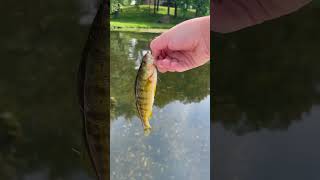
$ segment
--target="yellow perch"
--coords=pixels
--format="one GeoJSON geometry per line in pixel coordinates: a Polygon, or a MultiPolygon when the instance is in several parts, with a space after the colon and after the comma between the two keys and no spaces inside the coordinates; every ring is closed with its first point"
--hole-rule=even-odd
{"type": "Polygon", "coordinates": [[[135,89],[136,105],[139,117],[141,119],[144,129],[145,135],[149,135],[151,128],[149,121],[152,115],[152,108],[154,101],[155,94],[157,81],[157,70],[154,64],[154,60],[152,55],[151,54],[149,50],[143,58],[139,69],[137,75],[135,83],[135,89]]]}

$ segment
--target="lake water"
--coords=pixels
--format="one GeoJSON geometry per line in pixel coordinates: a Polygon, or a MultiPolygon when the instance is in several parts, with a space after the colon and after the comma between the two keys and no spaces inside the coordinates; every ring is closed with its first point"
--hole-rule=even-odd
{"type": "Polygon", "coordinates": [[[85,6],[82,1],[55,1],[51,0],[44,2],[18,2],[5,0],[1,9],[1,18],[4,18],[1,30],[0,52],[1,56],[0,75],[0,180],[87,180],[93,177],[79,155],[71,149],[82,150],[81,119],[77,97],[77,88],[76,84],[78,67],[82,51],[88,32],[88,26],[81,20],[83,16],[88,16],[83,11],[81,7],[85,6]]]}
{"type": "MultiPolygon", "coordinates": [[[[85,151],[82,141],[82,122],[77,93],[77,73],[82,51],[88,34],[88,29],[96,10],[94,1],[86,0],[73,1],[19,2],[5,0],[1,9],[2,19],[0,49],[1,58],[0,73],[0,180],[92,180],[96,178],[90,170],[89,165],[76,151],[85,151]]],[[[166,74],[160,76],[154,112],[154,117],[151,121],[154,130],[150,137],[143,137],[141,125],[136,116],[133,93],[137,63],[141,56],[142,50],[147,49],[147,43],[155,35],[145,34],[134,35],[122,33],[121,38],[119,33],[112,35],[113,42],[112,65],[112,94],[117,101],[113,110],[112,125],[111,165],[112,179],[123,179],[127,177],[139,179],[140,175],[148,179],[155,179],[166,178],[181,179],[185,177],[199,177],[207,180],[209,176],[209,85],[209,65],[197,70],[179,74],[166,74]]]]}
{"type": "Polygon", "coordinates": [[[318,21],[320,17],[319,5],[313,3],[298,12],[261,25],[230,34],[213,34],[213,58],[215,63],[213,70],[213,85],[214,97],[212,134],[213,156],[213,178],[217,180],[299,180],[303,179],[314,180],[320,180],[319,168],[320,164],[320,120],[320,63],[319,58],[320,36],[320,27],[318,21]]]}
{"type": "Polygon", "coordinates": [[[173,73],[159,74],[157,90],[152,118],[150,122],[153,128],[151,134],[146,137],[143,134],[143,128],[141,123],[137,116],[134,98],[134,83],[137,71],[142,57],[148,48],[149,42],[158,34],[137,33],[111,32],[111,96],[116,100],[112,110],[111,139],[111,151],[110,155],[111,161],[111,179],[117,180],[138,179],[156,179],[160,180],[165,179],[175,179],[179,180],[190,179],[210,179],[210,78],[209,76],[210,72],[209,64],[199,68],[183,73],[173,73]]]}
{"type": "MultiPolygon", "coordinates": [[[[173,73],[160,74],[151,126],[155,129],[149,137],[142,136],[142,128],[134,106],[133,85],[139,58],[148,47],[148,42],[156,35],[118,33],[112,34],[114,52],[111,66],[118,71],[112,73],[112,95],[117,99],[112,111],[111,148],[112,157],[111,167],[112,179],[124,179],[128,177],[138,179],[143,176],[147,179],[193,178],[198,179],[208,179],[209,173],[209,140],[208,107],[209,99],[214,103],[212,109],[211,147],[213,159],[211,166],[214,170],[211,176],[218,180],[319,180],[320,153],[320,123],[320,63],[319,58],[320,26],[318,22],[320,10],[315,0],[314,3],[295,14],[235,33],[212,36],[213,78],[212,90],[214,97],[209,98],[209,66],[179,74],[173,73]]],[[[82,131],[76,84],[78,65],[88,32],[88,27],[95,12],[95,4],[88,0],[71,1],[51,0],[40,2],[3,0],[1,8],[2,22],[0,48],[1,59],[0,72],[0,180],[94,180],[94,176],[78,154],[73,149],[82,150],[82,131]]]]}

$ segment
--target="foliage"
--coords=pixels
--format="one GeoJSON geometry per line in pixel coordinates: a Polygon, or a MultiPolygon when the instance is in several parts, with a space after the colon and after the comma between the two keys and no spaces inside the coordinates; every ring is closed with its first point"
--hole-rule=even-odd
{"type": "Polygon", "coordinates": [[[143,5],[142,1],[136,1],[136,5],[133,6],[128,4],[129,1],[124,2],[123,0],[111,0],[111,13],[113,16],[111,20],[111,26],[119,28],[163,28],[167,29],[187,19],[200,16],[209,15],[210,4],[209,0],[177,0],[164,3],[169,7],[175,7],[168,9],[166,6],[159,6],[158,8],[152,4],[148,5],[143,5]],[[160,23],[158,22],[161,17],[167,15],[171,17],[169,23],[160,23]],[[119,11],[118,4],[121,4],[121,7],[119,11]],[[153,11],[150,7],[154,7],[153,11]],[[170,11],[168,15],[168,10],[170,11]]]}
{"type": "Polygon", "coordinates": [[[121,0],[111,0],[110,3],[110,12],[111,14],[115,13],[115,10],[116,12],[119,8],[119,6],[121,2],[121,0]]]}
{"type": "Polygon", "coordinates": [[[192,3],[192,7],[193,5],[196,10],[196,15],[194,16],[200,16],[209,15],[210,13],[210,0],[193,0],[192,3]]]}
{"type": "Polygon", "coordinates": [[[138,11],[134,6],[126,6],[122,7],[122,10],[118,18],[112,17],[111,20],[111,26],[113,27],[128,28],[158,28],[167,29],[185,20],[194,16],[195,11],[193,10],[188,10],[186,16],[186,17],[182,18],[184,17],[173,18],[174,14],[174,10],[172,7],[170,10],[170,14],[172,18],[170,19],[170,23],[158,23],[159,18],[165,15],[166,15],[167,11],[166,7],[162,6],[159,7],[159,11],[156,15],[152,14],[150,16],[149,6],[145,5],[140,5],[140,7],[138,11]]]}

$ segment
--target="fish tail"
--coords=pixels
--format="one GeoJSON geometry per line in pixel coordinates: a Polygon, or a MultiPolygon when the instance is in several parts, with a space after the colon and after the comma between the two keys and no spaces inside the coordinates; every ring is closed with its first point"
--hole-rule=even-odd
{"type": "Polygon", "coordinates": [[[144,129],[144,136],[149,136],[149,135],[151,132],[151,128],[147,128],[149,129],[144,129]]]}
{"type": "Polygon", "coordinates": [[[143,126],[145,130],[147,129],[151,129],[151,126],[148,120],[146,121],[144,121],[143,126]]]}
{"type": "Polygon", "coordinates": [[[152,128],[148,120],[146,122],[145,120],[143,124],[144,130],[144,135],[147,136],[150,134],[152,128]]]}

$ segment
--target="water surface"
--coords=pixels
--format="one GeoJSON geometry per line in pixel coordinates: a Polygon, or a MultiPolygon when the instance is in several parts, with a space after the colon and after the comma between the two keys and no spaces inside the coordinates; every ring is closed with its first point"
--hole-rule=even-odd
{"type": "Polygon", "coordinates": [[[158,34],[113,32],[111,35],[111,96],[114,97],[115,101],[112,111],[111,138],[111,170],[111,179],[118,180],[137,179],[156,179],[154,180],[171,179],[181,180],[190,179],[210,179],[210,89],[209,64],[199,68],[183,73],[172,73],[160,74],[159,77],[152,119],[150,123],[153,128],[150,136],[146,137],[143,134],[143,128],[141,123],[137,116],[134,98],[134,83],[136,74],[142,57],[148,48],[149,42],[158,34]]]}
{"type": "Polygon", "coordinates": [[[37,1],[23,2],[3,0],[0,12],[2,19],[0,49],[1,58],[0,73],[0,180],[86,180],[93,179],[94,175],[90,170],[88,163],[83,161],[81,156],[72,149],[83,151],[82,138],[82,123],[79,106],[77,99],[77,73],[83,47],[87,38],[89,25],[95,13],[95,5],[88,0],[74,1],[50,0],[41,2],[37,1]]]}
{"type": "MultiPolygon", "coordinates": [[[[1,58],[0,73],[0,179],[9,180],[92,180],[96,178],[90,169],[90,164],[74,150],[85,151],[82,136],[82,120],[79,107],[77,94],[77,73],[83,47],[87,38],[89,26],[96,12],[96,2],[91,0],[68,1],[57,0],[20,2],[4,0],[0,13],[2,19],[0,49],[1,58]]],[[[113,36],[113,52],[112,66],[115,70],[112,75],[113,84],[112,91],[117,101],[112,118],[112,173],[112,179],[124,179],[129,176],[138,180],[140,174],[147,179],[158,179],[162,177],[166,179],[180,179],[187,176],[208,179],[208,167],[209,145],[209,69],[207,65],[201,69],[178,75],[164,75],[160,77],[154,117],[151,123],[154,128],[154,134],[148,138],[143,138],[141,126],[137,118],[133,102],[133,87],[136,70],[136,60],[141,56],[142,50],[147,48],[147,43],[154,35],[133,35],[123,34],[122,38],[113,36]]]]}
{"type": "Polygon", "coordinates": [[[215,94],[212,102],[216,105],[212,107],[213,117],[213,164],[214,168],[213,175],[214,179],[221,180],[282,180],[286,179],[295,180],[307,179],[312,180],[320,179],[318,171],[320,164],[320,144],[318,140],[320,136],[320,63],[319,58],[320,36],[320,27],[316,20],[320,17],[319,5],[311,4],[298,12],[261,25],[226,35],[213,34],[213,48],[215,62],[213,70],[213,90],[215,94]]]}

